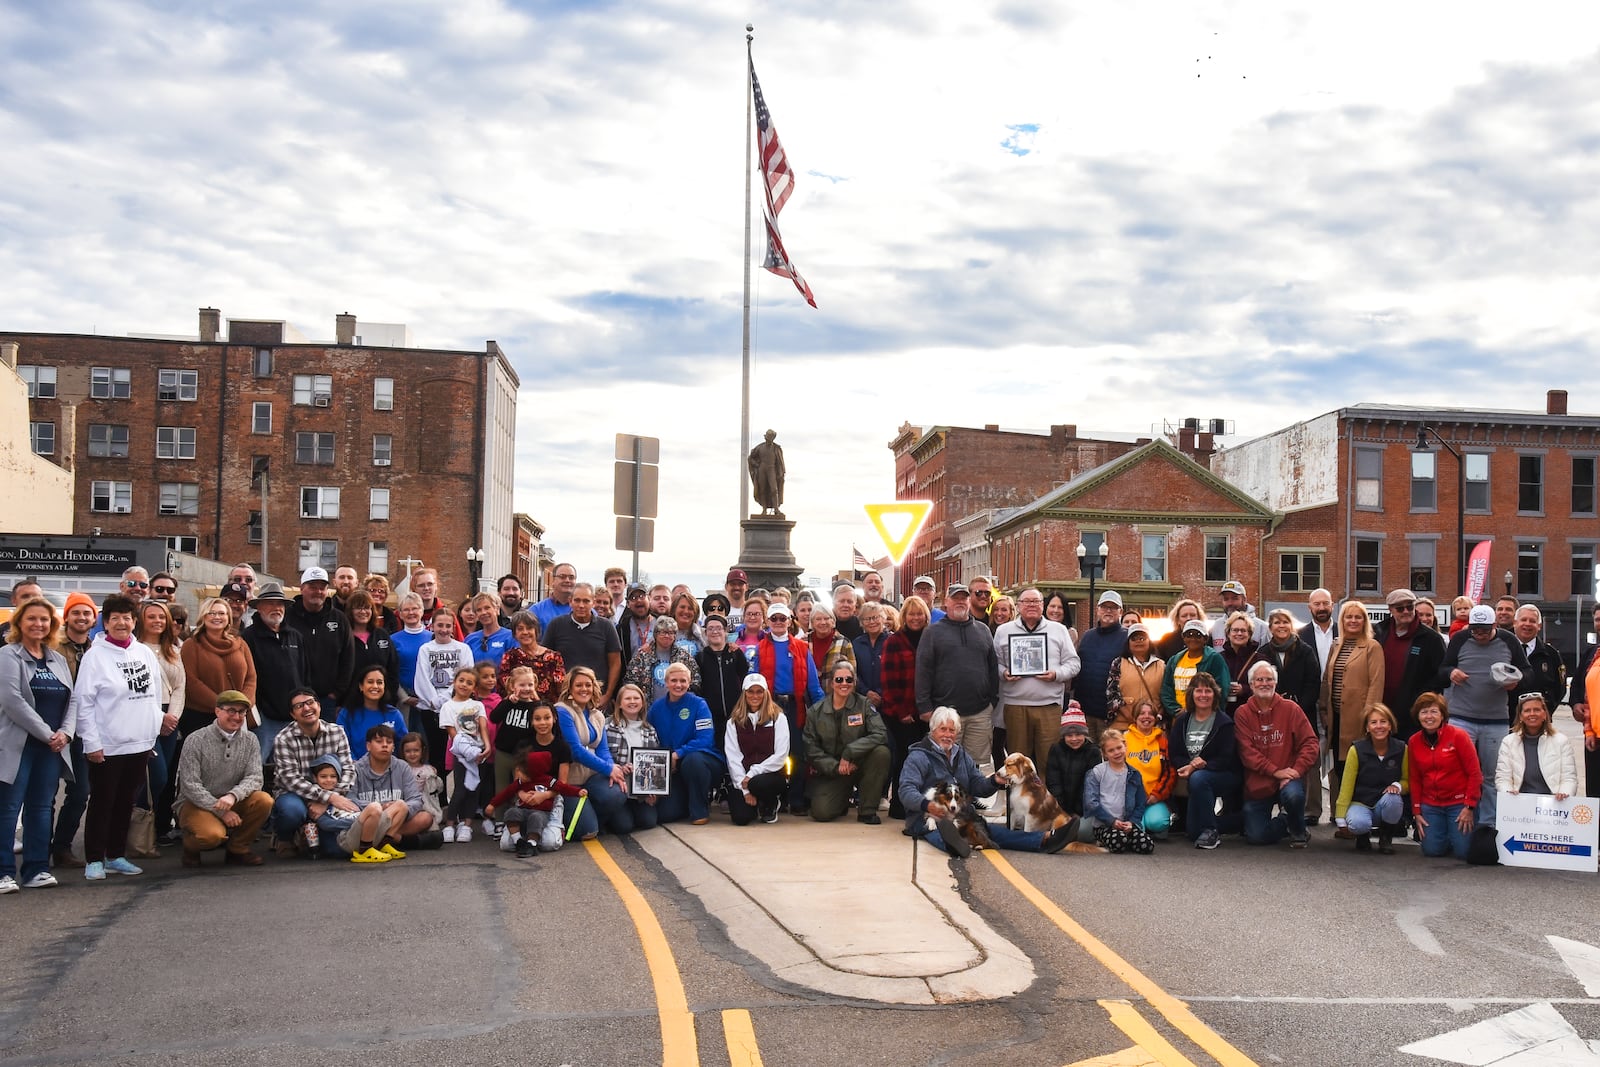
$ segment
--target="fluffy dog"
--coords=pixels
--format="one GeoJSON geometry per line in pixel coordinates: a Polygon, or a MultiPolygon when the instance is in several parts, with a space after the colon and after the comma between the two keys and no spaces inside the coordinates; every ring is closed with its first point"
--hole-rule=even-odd
{"type": "Polygon", "coordinates": [[[1067,817],[1054,797],[1049,793],[1039,775],[1035,764],[1026,754],[1012,752],[1004,762],[1001,773],[1007,784],[1008,796],[1007,822],[1011,829],[1038,832],[1048,832],[1066,824],[1067,817]]]}
{"type": "MultiPolygon", "coordinates": [[[[950,817],[962,837],[971,849],[991,848],[995,847],[987,831],[987,824],[973,804],[971,798],[955,780],[948,780],[926,790],[924,796],[931,803],[938,803],[951,813],[950,817]]],[[[930,832],[937,833],[939,821],[931,816],[927,816],[927,827],[930,832]]]]}

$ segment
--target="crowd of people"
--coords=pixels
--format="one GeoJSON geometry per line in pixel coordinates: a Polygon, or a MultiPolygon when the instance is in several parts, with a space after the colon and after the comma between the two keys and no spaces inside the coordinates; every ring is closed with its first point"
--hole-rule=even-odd
{"type": "MultiPolygon", "coordinates": [[[[1494,819],[1496,790],[1566,796],[1578,791],[1577,754],[1550,719],[1568,693],[1561,658],[1542,638],[1539,610],[1508,597],[1491,606],[1458,599],[1446,615],[1407,589],[1390,592],[1378,627],[1364,603],[1311,593],[1304,626],[1282,608],[1259,619],[1239,581],[1222,585],[1220,613],[1183,598],[1159,621],[1126,610],[1115,589],[1101,594],[1084,633],[1070,627],[1063,596],[1027,587],[1003,596],[983,577],[937,591],[926,576],[896,605],[876,573],[820,596],[809,590],[755,589],[736,567],[721,590],[697,599],[686,586],[632,585],[619,567],[588,583],[566,562],[552,569],[549,596],[528,605],[515,575],[455,606],[440,599],[437,572],[419,568],[396,599],[385,576],[306,568],[295,596],[241,564],[188,625],[172,576],[131,567],[101,604],[76,591],[59,611],[34,582],[18,582],[0,664],[0,812],[17,829],[18,849],[0,856],[0,894],[53,885],[60,870],[80,867],[89,881],[142,873],[132,860],[177,845],[188,868],[219,848],[226,864],[259,865],[258,838],[268,832],[278,853],[377,865],[485,835],[521,858],[555,851],[569,840],[636,832],[677,821],[704,825],[723,804],[734,825],[771,824],[783,815],[878,824],[883,806],[908,835],[965,855],[962,819],[985,818],[993,846],[1046,853],[1093,842],[1111,852],[1147,854],[1177,833],[1204,850],[1235,834],[1249,844],[1303,847],[1325,812],[1357,850],[1390,852],[1396,836],[1414,830],[1426,855],[1467,857],[1494,819]],[[1004,815],[1008,753],[1027,755],[1063,817],[1029,830],[1004,815]]],[[[1572,713],[1584,724],[1585,781],[1596,780],[1600,670],[1593,653],[1570,680],[1572,713]]]]}

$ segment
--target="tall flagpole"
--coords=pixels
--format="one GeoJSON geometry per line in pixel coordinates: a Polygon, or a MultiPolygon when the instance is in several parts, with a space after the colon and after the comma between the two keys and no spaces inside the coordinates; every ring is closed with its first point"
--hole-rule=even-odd
{"type": "Polygon", "coordinates": [[[743,523],[749,515],[749,477],[747,459],[750,452],[750,327],[752,263],[751,226],[753,150],[753,96],[751,80],[753,73],[753,24],[747,24],[747,81],[745,94],[747,106],[746,131],[746,161],[744,215],[743,337],[741,399],[741,449],[738,461],[740,488],[738,520],[743,523]]]}

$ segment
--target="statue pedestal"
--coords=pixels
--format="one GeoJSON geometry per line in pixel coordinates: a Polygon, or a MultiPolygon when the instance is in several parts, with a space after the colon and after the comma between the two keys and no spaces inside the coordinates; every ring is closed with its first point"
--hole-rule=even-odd
{"type": "Polygon", "coordinates": [[[747,572],[750,589],[763,588],[769,590],[782,586],[795,591],[803,568],[797,564],[790,546],[790,538],[796,522],[769,516],[755,516],[741,522],[740,549],[737,566],[747,572]]]}

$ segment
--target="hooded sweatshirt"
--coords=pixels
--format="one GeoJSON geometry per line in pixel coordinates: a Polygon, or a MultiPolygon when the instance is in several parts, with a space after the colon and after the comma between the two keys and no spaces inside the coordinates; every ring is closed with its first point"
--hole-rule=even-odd
{"type": "Polygon", "coordinates": [[[383,772],[375,772],[370,763],[370,757],[364,756],[354,763],[354,785],[349,799],[362,806],[372,803],[386,804],[396,801],[405,801],[409,815],[415,815],[421,810],[423,803],[422,792],[412,768],[400,758],[392,756],[383,772]]]}
{"type": "Polygon", "coordinates": [[[941,706],[953,707],[963,718],[978,715],[996,704],[999,696],[999,666],[993,638],[987,627],[971,619],[958,621],[948,617],[925,630],[917,652],[915,682],[917,711],[928,713],[941,706]]]}
{"type": "Polygon", "coordinates": [[[135,641],[124,647],[105,636],[94,642],[81,659],[74,689],[77,703],[77,730],[85,753],[101,752],[110,757],[151,751],[160,732],[164,713],[160,665],[150,648],[135,641]]]}

